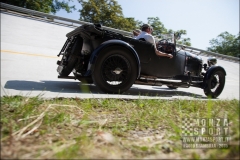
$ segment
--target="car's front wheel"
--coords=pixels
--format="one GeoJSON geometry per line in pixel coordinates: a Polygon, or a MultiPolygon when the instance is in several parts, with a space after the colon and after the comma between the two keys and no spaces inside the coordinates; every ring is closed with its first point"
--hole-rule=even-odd
{"type": "Polygon", "coordinates": [[[127,91],[132,85],[135,81],[137,76],[137,64],[135,59],[133,55],[126,49],[122,47],[118,46],[112,46],[114,47],[109,47],[101,52],[96,60],[94,70],[92,74],[93,80],[96,86],[100,88],[103,91],[107,93],[121,93],[127,91]]]}
{"type": "Polygon", "coordinates": [[[209,97],[210,98],[216,98],[220,95],[223,90],[225,83],[225,75],[223,71],[219,70],[215,71],[214,71],[207,80],[206,83],[206,88],[205,86],[204,91],[205,95],[209,97]]]}

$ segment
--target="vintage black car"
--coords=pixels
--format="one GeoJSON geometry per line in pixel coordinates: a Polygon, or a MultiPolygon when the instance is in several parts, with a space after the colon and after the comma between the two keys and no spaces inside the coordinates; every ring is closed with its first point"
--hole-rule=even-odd
{"type": "Polygon", "coordinates": [[[67,39],[58,56],[62,55],[62,60],[57,62],[58,66],[57,70],[59,74],[58,78],[68,78],[77,79],[85,83],[94,83],[101,91],[108,93],[121,93],[127,91],[133,84],[150,85],[160,86],[165,85],[171,89],[175,89],[179,87],[187,88],[191,86],[201,88],[203,89],[206,96],[213,98],[219,97],[224,87],[226,73],[223,67],[216,65],[217,61],[214,57],[208,59],[207,63],[203,64],[202,58],[184,50],[176,47],[176,37],[180,37],[176,33],[173,43],[164,38],[157,43],[157,48],[163,52],[174,55],[171,59],[164,57],[157,56],[154,49],[154,45],[143,40],[137,40],[119,33],[104,29],[98,24],[88,24],[86,25],[82,25],[66,35],[67,39]],[[74,76],[68,76],[72,72],[74,76]]]}

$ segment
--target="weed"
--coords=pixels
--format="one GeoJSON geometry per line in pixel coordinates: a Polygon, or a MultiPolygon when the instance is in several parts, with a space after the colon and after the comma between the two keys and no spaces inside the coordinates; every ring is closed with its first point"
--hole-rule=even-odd
{"type": "Polygon", "coordinates": [[[2,158],[9,158],[14,159],[23,158],[27,159],[38,158],[43,158],[47,159],[52,158],[66,159],[81,158],[85,159],[98,158],[146,158],[153,157],[158,159],[162,157],[175,157],[196,159],[211,158],[216,159],[223,158],[227,159],[238,158],[239,148],[239,100],[210,100],[205,101],[189,100],[163,100],[153,99],[149,100],[139,99],[135,100],[113,99],[90,99],[68,98],[59,98],[48,100],[41,99],[40,96],[30,98],[19,96],[6,96],[1,98],[1,152],[2,158]],[[188,150],[182,149],[181,138],[181,134],[182,118],[229,118],[231,131],[230,133],[231,139],[231,144],[229,149],[210,149],[188,150]]]}

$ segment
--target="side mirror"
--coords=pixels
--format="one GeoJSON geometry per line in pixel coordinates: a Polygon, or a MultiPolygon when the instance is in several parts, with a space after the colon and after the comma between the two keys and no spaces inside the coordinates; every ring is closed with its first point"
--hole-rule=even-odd
{"type": "Polygon", "coordinates": [[[214,57],[209,57],[207,60],[207,62],[209,66],[209,67],[213,65],[216,65],[217,61],[218,60],[214,57]]]}
{"type": "Polygon", "coordinates": [[[175,32],[177,33],[174,33],[174,44],[176,45],[177,40],[179,40],[181,38],[181,34],[179,32],[175,32]]]}
{"type": "Polygon", "coordinates": [[[179,32],[175,32],[177,33],[174,33],[174,38],[175,40],[179,40],[181,38],[181,34],[179,32]]]}

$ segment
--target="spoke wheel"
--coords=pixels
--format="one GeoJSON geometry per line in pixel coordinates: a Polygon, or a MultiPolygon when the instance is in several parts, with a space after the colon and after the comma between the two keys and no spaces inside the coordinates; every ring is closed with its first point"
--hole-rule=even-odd
{"type": "Polygon", "coordinates": [[[61,76],[67,76],[71,73],[73,69],[76,64],[77,60],[74,56],[71,55],[67,56],[64,55],[61,61],[61,63],[63,66],[63,71],[62,69],[61,73],[58,74],[61,76]],[[64,64],[64,62],[66,63],[68,64],[64,64]]]}
{"type": "Polygon", "coordinates": [[[103,80],[111,85],[122,85],[125,83],[126,83],[128,73],[131,72],[130,64],[129,63],[127,59],[120,55],[114,55],[110,56],[104,61],[101,69],[102,73],[103,80]]]}
{"type": "Polygon", "coordinates": [[[76,64],[78,60],[75,55],[78,55],[82,48],[82,43],[83,45],[82,38],[79,36],[77,36],[75,41],[74,40],[73,46],[72,46],[67,49],[67,53],[64,54],[60,63],[62,64],[59,64],[63,67],[62,71],[58,74],[61,76],[68,76],[72,71],[76,64]]]}
{"type": "Polygon", "coordinates": [[[135,80],[137,75],[137,64],[135,59],[131,53],[129,51],[122,47],[118,47],[114,46],[116,47],[111,47],[101,52],[97,59],[95,63],[95,66],[93,74],[93,78],[94,82],[98,88],[99,87],[102,91],[109,93],[121,93],[127,90],[131,87],[135,80]]]}
{"type": "Polygon", "coordinates": [[[212,75],[211,74],[208,80],[207,78],[206,87],[205,86],[204,91],[205,95],[209,97],[210,98],[216,98],[220,95],[223,90],[225,83],[225,75],[222,71],[218,70],[220,71],[214,71],[212,75]]]}

